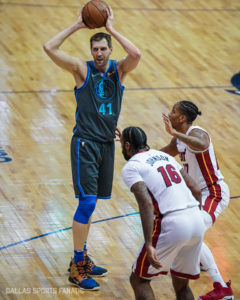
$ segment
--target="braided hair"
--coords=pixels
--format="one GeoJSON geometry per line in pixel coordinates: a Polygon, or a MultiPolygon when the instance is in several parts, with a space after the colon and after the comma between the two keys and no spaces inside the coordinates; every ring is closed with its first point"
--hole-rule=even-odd
{"type": "Polygon", "coordinates": [[[144,131],[139,127],[130,126],[130,127],[125,128],[122,133],[124,142],[125,141],[128,141],[133,149],[134,149],[135,153],[139,152],[140,150],[145,149],[149,150],[150,148],[147,144],[147,137],[144,131]]]}
{"type": "Polygon", "coordinates": [[[192,123],[197,117],[197,115],[201,115],[202,114],[201,111],[198,110],[198,108],[193,102],[185,100],[183,100],[176,103],[176,105],[178,105],[181,111],[187,118],[187,123],[192,123]]]}

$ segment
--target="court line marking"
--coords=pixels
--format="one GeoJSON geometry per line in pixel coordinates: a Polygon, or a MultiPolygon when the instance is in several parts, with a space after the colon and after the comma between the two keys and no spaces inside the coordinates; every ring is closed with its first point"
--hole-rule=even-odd
{"type": "MultiPolygon", "coordinates": [[[[232,88],[232,85],[228,85],[230,86],[194,86],[170,87],[158,87],[154,88],[149,87],[143,88],[126,88],[125,91],[134,91],[153,90],[172,90],[191,89],[225,89],[232,88]]],[[[19,91],[0,91],[0,94],[23,94],[34,93],[38,94],[43,93],[49,94],[62,93],[66,93],[70,92],[73,93],[74,91],[73,89],[71,90],[51,89],[53,90],[47,90],[19,91]]]]}
{"type": "MultiPolygon", "coordinates": [[[[4,246],[0,247],[0,251],[14,246],[28,242],[39,238],[54,234],[56,233],[65,231],[73,229],[71,228],[73,227],[68,227],[66,228],[60,229],[50,232],[33,237],[20,241],[4,246]]],[[[139,215],[139,212],[133,212],[135,213],[131,213],[118,216],[109,218],[101,219],[102,220],[93,221],[92,224],[99,223],[112,220],[117,219],[134,215],[139,215]]],[[[231,199],[235,199],[240,198],[240,194],[239,196],[233,196],[229,198],[231,199]]]]}
{"type": "MultiPolygon", "coordinates": [[[[201,8],[197,9],[185,8],[181,9],[173,8],[161,8],[141,7],[128,7],[130,8],[124,7],[112,7],[113,10],[140,10],[149,11],[176,12],[182,12],[180,11],[187,12],[235,12],[239,12],[240,10],[239,8],[219,8],[221,9],[213,8],[207,8],[209,9],[201,8]]],[[[0,5],[11,6],[21,6],[36,7],[40,7],[45,8],[43,7],[63,8],[71,8],[75,9],[81,7],[81,5],[65,5],[49,4],[45,4],[21,3],[13,2],[9,3],[5,2],[0,2],[0,5]]]]}
{"type": "MultiPolygon", "coordinates": [[[[20,241],[14,243],[1,247],[0,246],[0,251],[14,246],[28,242],[39,238],[54,234],[60,232],[66,231],[72,229],[72,227],[69,227],[65,228],[57,230],[43,234],[33,237],[20,241]]],[[[118,216],[104,219],[99,220],[95,221],[92,222],[92,224],[96,223],[100,223],[106,221],[108,221],[121,218],[139,214],[139,212],[133,212],[135,213],[131,213],[118,216]]]]}

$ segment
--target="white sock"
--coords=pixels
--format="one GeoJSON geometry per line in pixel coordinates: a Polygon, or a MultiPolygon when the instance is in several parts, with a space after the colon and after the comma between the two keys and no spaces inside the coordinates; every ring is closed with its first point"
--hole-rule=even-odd
{"type": "Polygon", "coordinates": [[[200,256],[200,260],[202,264],[207,270],[213,281],[214,282],[219,282],[222,286],[223,287],[227,287],[227,286],[222,277],[214,260],[212,253],[206,244],[203,242],[202,244],[200,256]]]}

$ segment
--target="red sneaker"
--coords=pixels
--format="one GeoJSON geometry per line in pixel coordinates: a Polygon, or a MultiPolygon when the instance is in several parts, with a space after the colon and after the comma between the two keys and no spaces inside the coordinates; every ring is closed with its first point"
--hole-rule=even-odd
{"type": "Polygon", "coordinates": [[[213,285],[214,289],[210,292],[205,295],[199,297],[198,300],[233,300],[234,298],[233,293],[231,287],[231,281],[230,281],[225,284],[227,284],[227,288],[223,287],[222,286],[219,282],[214,282],[213,285]]]}

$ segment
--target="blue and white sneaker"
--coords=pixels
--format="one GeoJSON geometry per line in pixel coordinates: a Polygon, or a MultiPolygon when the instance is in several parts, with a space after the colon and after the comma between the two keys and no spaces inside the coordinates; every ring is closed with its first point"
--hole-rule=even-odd
{"type": "Polygon", "coordinates": [[[90,255],[86,255],[85,257],[86,271],[88,275],[96,277],[103,277],[107,275],[108,273],[107,269],[106,269],[102,267],[96,266],[92,260],[89,256],[90,255]]]}

